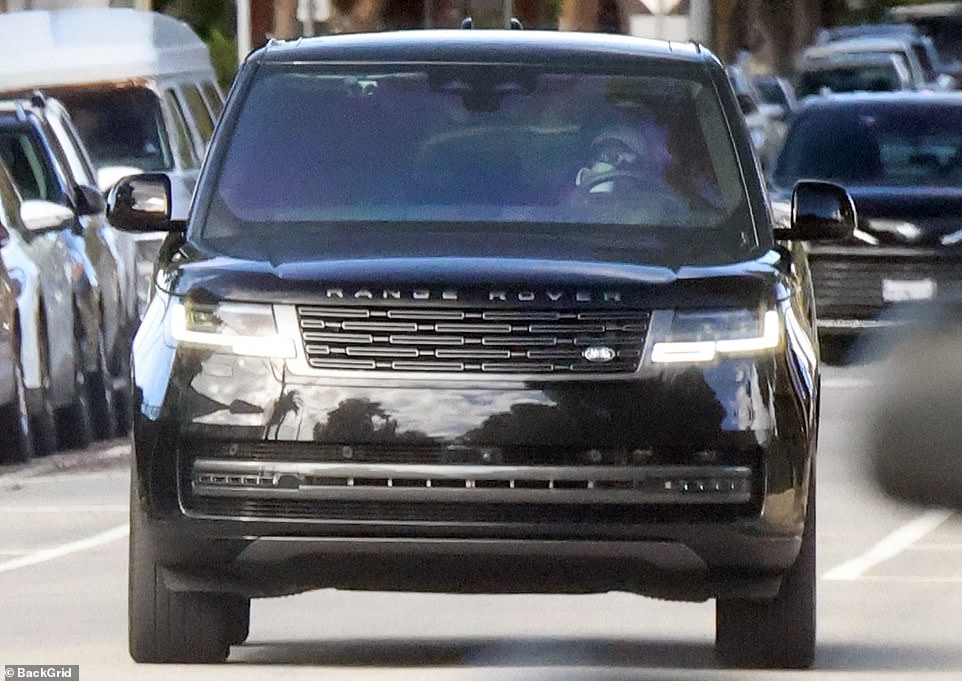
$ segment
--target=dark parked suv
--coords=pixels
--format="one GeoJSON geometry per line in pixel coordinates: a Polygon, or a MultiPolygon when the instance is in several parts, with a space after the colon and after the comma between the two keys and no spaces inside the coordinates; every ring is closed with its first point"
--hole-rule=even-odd
{"type": "Polygon", "coordinates": [[[467,30],[356,35],[271,44],[246,60],[205,163],[187,225],[169,220],[169,184],[163,175],[134,175],[119,183],[109,199],[111,221],[130,230],[169,229],[156,269],[154,296],[134,342],[135,423],[130,556],[130,650],[136,661],[218,661],[247,636],[251,599],[321,588],[430,591],[583,593],[617,590],[681,600],[717,599],[717,648],[726,664],[801,667],[813,660],[815,608],[814,460],[820,388],[811,285],[799,239],[842,238],[851,232],[855,209],[836,184],[799,183],[791,225],[775,232],[749,137],[723,67],[713,55],[693,44],[653,43],[625,37],[510,31],[467,30]]]}

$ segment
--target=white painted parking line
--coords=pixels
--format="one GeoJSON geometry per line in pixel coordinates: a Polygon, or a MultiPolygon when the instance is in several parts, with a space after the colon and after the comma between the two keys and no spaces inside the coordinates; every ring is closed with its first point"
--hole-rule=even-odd
{"type": "Polygon", "coordinates": [[[858,580],[864,582],[871,582],[901,584],[917,584],[921,585],[932,584],[942,584],[949,585],[962,584],[962,576],[954,577],[920,577],[898,576],[863,576],[858,580]]]}
{"type": "Polygon", "coordinates": [[[125,537],[129,531],[128,523],[124,523],[96,535],[51,548],[37,551],[15,559],[0,563],[0,572],[6,572],[33,565],[100,546],[125,537]]]}
{"type": "Polygon", "coordinates": [[[823,576],[825,581],[851,581],[856,580],[873,567],[894,557],[908,548],[936,529],[952,515],[952,511],[940,510],[932,510],[907,523],[884,538],[862,555],[838,565],[823,576]]]}

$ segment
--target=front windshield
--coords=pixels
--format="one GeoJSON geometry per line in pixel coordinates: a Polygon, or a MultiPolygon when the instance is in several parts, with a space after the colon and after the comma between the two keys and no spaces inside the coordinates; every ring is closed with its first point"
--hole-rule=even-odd
{"type": "Polygon", "coordinates": [[[167,143],[160,101],[152,91],[143,87],[105,87],[101,88],[75,88],[53,89],[48,92],[62,101],[70,112],[74,124],[95,166],[99,168],[111,166],[131,166],[144,171],[170,170],[173,166],[171,155],[167,143]]]}
{"type": "Polygon", "coordinates": [[[902,89],[902,84],[895,64],[892,60],[878,62],[846,65],[828,66],[804,72],[799,75],[796,93],[799,98],[821,94],[825,91],[832,92],[877,91],[894,91],[902,89]]]}
{"type": "Polygon", "coordinates": [[[849,185],[925,186],[962,187],[962,109],[957,104],[920,106],[889,104],[880,106],[865,102],[843,107],[828,107],[810,111],[798,119],[790,131],[773,176],[776,186],[790,188],[798,179],[822,179],[849,185]]]}
{"type": "Polygon", "coordinates": [[[365,71],[329,68],[312,72],[299,65],[265,66],[251,87],[222,156],[214,164],[220,173],[206,209],[201,238],[228,252],[244,252],[264,236],[276,241],[277,229],[296,229],[298,237],[316,235],[330,258],[346,225],[383,234],[410,233],[410,225],[448,225],[454,231],[497,225],[500,232],[549,229],[553,236],[603,234],[605,239],[640,240],[660,229],[690,244],[753,245],[758,242],[747,218],[742,180],[714,89],[709,82],[669,75],[619,75],[550,72],[525,67],[445,65],[365,71]]]}

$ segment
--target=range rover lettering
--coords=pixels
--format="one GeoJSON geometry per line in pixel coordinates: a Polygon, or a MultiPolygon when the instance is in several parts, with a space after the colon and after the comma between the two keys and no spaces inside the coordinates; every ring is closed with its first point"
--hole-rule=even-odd
{"type": "Polygon", "coordinates": [[[134,175],[118,183],[109,199],[111,222],[130,230],[169,230],[155,270],[153,296],[133,345],[134,433],[130,553],[130,652],[142,662],[219,661],[247,637],[251,599],[324,588],[469,593],[585,593],[615,590],[679,600],[717,600],[717,652],[729,666],[810,666],[815,646],[814,473],[820,373],[812,294],[802,241],[846,238],[856,219],[850,198],[837,184],[800,182],[794,192],[792,222],[776,229],[745,125],[721,62],[699,45],[550,32],[463,30],[368,34],[271,43],[246,59],[209,150],[187,222],[170,221],[170,185],[163,174],[134,175]]]}

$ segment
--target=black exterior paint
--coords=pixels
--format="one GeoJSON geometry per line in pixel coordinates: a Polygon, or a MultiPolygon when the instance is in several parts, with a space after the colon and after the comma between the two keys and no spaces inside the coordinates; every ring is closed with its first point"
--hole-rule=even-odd
{"type": "MultiPolygon", "coordinates": [[[[816,445],[819,383],[811,286],[803,251],[795,244],[775,245],[764,190],[737,107],[719,62],[689,45],[670,50],[599,38],[450,33],[429,44],[415,36],[359,37],[271,46],[251,57],[239,77],[209,157],[216,163],[230,139],[231,116],[261,61],[498,61],[564,64],[596,60],[628,70],[639,61],[698,62],[712,75],[730,121],[760,241],[751,259],[718,267],[660,266],[579,258],[434,258],[415,252],[373,259],[327,261],[306,257],[294,262],[227,259],[204,251],[191,238],[194,222],[169,236],[157,267],[156,292],[134,343],[134,510],[147,520],[144,530],[176,588],[271,596],[322,587],[470,592],[586,592],[619,589],[688,601],[723,596],[773,597],[799,550],[816,445]],[[481,309],[778,309],[785,340],[777,351],[701,364],[654,365],[644,359],[635,373],[610,377],[454,376],[310,372],[292,362],[173,347],[165,337],[168,306],[173,297],[211,303],[227,300],[276,304],[390,306],[395,291],[407,308],[472,306],[481,309]],[[202,506],[191,494],[190,468],[196,457],[266,461],[333,462],[347,453],[379,462],[388,456],[443,465],[613,465],[647,467],[747,466],[753,472],[750,499],[740,504],[669,503],[517,504],[403,502],[379,504],[324,502],[261,507],[253,505],[202,506]]],[[[208,199],[202,174],[197,205],[208,199]]]]}

